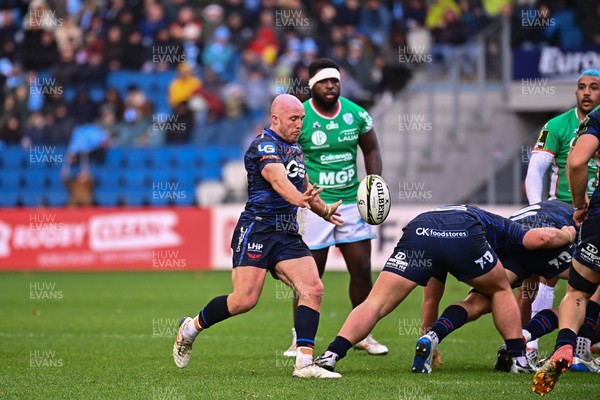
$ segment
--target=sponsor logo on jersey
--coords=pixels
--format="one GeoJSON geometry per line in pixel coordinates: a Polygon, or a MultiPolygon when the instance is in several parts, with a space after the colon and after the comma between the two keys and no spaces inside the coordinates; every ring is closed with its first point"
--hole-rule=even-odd
{"type": "Polygon", "coordinates": [[[342,162],[352,161],[353,157],[351,153],[347,152],[346,153],[336,154],[322,154],[319,159],[322,164],[328,164],[342,162]]]}
{"type": "Polygon", "coordinates": [[[324,131],[319,130],[314,132],[311,136],[311,140],[313,144],[317,146],[321,146],[325,144],[327,140],[327,136],[324,131]]]}
{"type": "Polygon", "coordinates": [[[548,135],[549,132],[546,126],[545,126],[540,133],[534,147],[534,150],[540,150],[544,148],[548,135]]]}
{"type": "Polygon", "coordinates": [[[249,253],[248,251],[247,256],[247,257],[254,260],[259,259],[262,255],[262,253],[249,253]]]}
{"type": "Polygon", "coordinates": [[[446,238],[450,239],[457,238],[466,238],[469,236],[467,230],[440,230],[432,228],[418,227],[416,230],[416,234],[420,236],[424,236],[438,238],[446,238]]]}
{"type": "Polygon", "coordinates": [[[344,113],[342,119],[343,117],[344,122],[349,125],[352,125],[354,121],[353,115],[350,113],[344,113]]]}
{"type": "Polygon", "coordinates": [[[330,130],[339,129],[339,126],[335,121],[331,121],[326,125],[326,129],[330,130]]]}
{"type": "Polygon", "coordinates": [[[288,177],[293,178],[297,176],[301,177],[299,178],[304,178],[305,174],[305,167],[303,163],[300,163],[295,160],[291,160],[286,166],[287,173],[288,177]]]}
{"type": "Polygon", "coordinates": [[[317,121],[315,121],[312,126],[313,129],[320,129],[321,127],[320,123],[317,121]]]}
{"type": "Polygon", "coordinates": [[[356,173],[353,167],[346,170],[323,172],[319,172],[319,185],[325,187],[340,187],[345,185],[352,180],[356,173]]]}
{"type": "Polygon", "coordinates": [[[340,132],[340,137],[338,137],[338,141],[340,142],[357,140],[359,135],[356,129],[351,129],[344,131],[340,132]]]}
{"type": "Polygon", "coordinates": [[[258,150],[263,153],[275,153],[276,149],[276,145],[275,147],[274,143],[268,142],[263,142],[258,145],[258,150]]]}
{"type": "Polygon", "coordinates": [[[397,269],[401,271],[405,271],[406,267],[408,266],[408,262],[406,260],[406,255],[403,251],[399,251],[391,258],[390,257],[384,266],[396,269],[397,269]]]}

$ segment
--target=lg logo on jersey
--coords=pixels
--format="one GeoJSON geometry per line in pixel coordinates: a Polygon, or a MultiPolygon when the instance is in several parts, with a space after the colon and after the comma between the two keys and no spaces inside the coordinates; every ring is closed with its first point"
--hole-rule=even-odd
{"type": "Polygon", "coordinates": [[[266,142],[258,145],[258,149],[260,152],[267,153],[275,153],[276,149],[274,144],[267,142],[266,142]]]}
{"type": "Polygon", "coordinates": [[[305,171],[305,167],[303,163],[299,163],[295,160],[291,160],[286,166],[287,173],[288,177],[293,178],[299,176],[300,178],[304,178],[306,172],[305,171]]]}

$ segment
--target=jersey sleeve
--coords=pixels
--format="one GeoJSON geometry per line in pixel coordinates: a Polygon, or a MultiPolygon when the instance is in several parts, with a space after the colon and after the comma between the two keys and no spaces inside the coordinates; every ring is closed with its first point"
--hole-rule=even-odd
{"type": "Polygon", "coordinates": [[[264,167],[268,164],[275,163],[284,163],[278,151],[277,145],[272,138],[267,136],[257,139],[253,144],[252,154],[255,163],[256,163],[258,171],[261,172],[264,167]]]}
{"type": "Polygon", "coordinates": [[[537,140],[532,152],[544,152],[552,154],[553,156],[557,154],[560,148],[560,141],[557,133],[558,131],[550,121],[545,124],[540,133],[537,140]]]}
{"type": "Polygon", "coordinates": [[[523,248],[523,241],[524,237],[528,230],[528,229],[524,227],[520,224],[507,219],[505,222],[505,226],[507,233],[507,237],[509,241],[509,244],[515,246],[523,248]]]}
{"type": "Polygon", "coordinates": [[[591,113],[587,116],[581,124],[578,130],[577,137],[579,137],[586,134],[590,134],[594,136],[600,140],[600,109],[599,111],[595,111],[591,113]]]}
{"type": "Polygon", "coordinates": [[[355,105],[358,116],[358,120],[360,125],[360,134],[362,134],[368,132],[373,129],[373,120],[371,115],[366,110],[361,107],[357,105],[355,105]]]}

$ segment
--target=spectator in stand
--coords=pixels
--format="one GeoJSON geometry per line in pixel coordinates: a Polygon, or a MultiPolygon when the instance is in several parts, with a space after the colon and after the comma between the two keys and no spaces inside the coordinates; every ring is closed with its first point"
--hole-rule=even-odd
{"type": "Polygon", "coordinates": [[[118,19],[118,23],[114,26],[119,26],[121,30],[123,37],[129,37],[131,33],[135,32],[139,32],[142,34],[139,29],[138,24],[134,15],[133,11],[129,9],[125,9],[119,14],[118,19]]]}
{"type": "Polygon", "coordinates": [[[366,0],[366,4],[361,10],[360,20],[358,28],[369,37],[377,47],[381,47],[389,36],[393,18],[389,9],[379,0],[366,0]]]}
{"type": "Polygon", "coordinates": [[[31,113],[28,119],[22,134],[23,138],[22,139],[21,145],[26,148],[33,146],[43,145],[48,143],[48,131],[45,124],[45,119],[42,113],[38,111],[31,113]]]}
{"type": "Polygon", "coordinates": [[[88,62],[91,55],[95,53],[99,53],[103,54],[104,50],[104,42],[101,38],[96,32],[92,31],[85,32],[83,45],[77,52],[76,57],[77,63],[82,64],[88,62]]]}
{"type": "Polygon", "coordinates": [[[60,25],[55,29],[54,37],[58,47],[59,52],[67,50],[77,51],[83,44],[83,34],[81,29],[74,18],[66,15],[62,20],[60,25]]]}
{"type": "Polygon", "coordinates": [[[139,28],[145,42],[151,43],[156,38],[156,34],[162,29],[168,29],[169,22],[163,5],[157,2],[147,3],[144,10],[145,14],[140,23],[139,28]]]}
{"type": "Polygon", "coordinates": [[[444,12],[443,20],[441,24],[432,31],[434,42],[431,51],[434,63],[441,66],[446,73],[452,73],[452,68],[466,68],[468,72],[468,66],[463,62],[462,53],[459,54],[456,47],[466,43],[467,37],[465,26],[459,18],[459,15],[453,7],[447,7],[444,12]]]}
{"type": "Polygon", "coordinates": [[[95,120],[97,113],[98,105],[90,99],[88,91],[84,90],[79,90],[76,94],[75,100],[71,105],[70,109],[70,113],[75,119],[75,125],[82,125],[90,122],[95,120]]]}
{"type": "Polygon", "coordinates": [[[202,34],[200,38],[202,45],[201,47],[206,47],[213,37],[214,31],[219,27],[223,25],[224,18],[225,16],[223,7],[217,4],[210,4],[205,7],[202,11],[202,17],[203,21],[202,30],[202,34]]]}
{"type": "Polygon", "coordinates": [[[583,16],[582,28],[584,35],[586,44],[596,46],[600,46],[600,24],[597,23],[600,19],[600,4],[593,2],[582,2],[577,6],[581,7],[580,15],[583,16]]]}
{"type": "Polygon", "coordinates": [[[194,63],[187,63],[187,59],[184,55],[184,47],[181,41],[173,37],[168,29],[162,29],[157,32],[156,39],[152,48],[152,64],[156,71],[163,72],[174,68],[184,62],[188,64],[192,67],[194,63]]]}
{"type": "Polygon", "coordinates": [[[354,35],[359,24],[361,19],[361,6],[359,0],[345,0],[342,4],[338,6],[335,22],[335,25],[342,27],[345,32],[345,35],[350,36],[354,35]]]}
{"type": "Polygon", "coordinates": [[[243,15],[237,12],[232,12],[227,15],[226,25],[229,30],[231,34],[231,42],[234,47],[238,50],[245,48],[247,44],[252,37],[253,33],[251,29],[244,25],[243,15]]]}
{"type": "Polygon", "coordinates": [[[141,33],[137,31],[132,31],[129,35],[127,39],[127,44],[125,47],[125,51],[122,58],[122,65],[123,69],[136,70],[140,70],[144,64],[147,60],[147,53],[146,49],[142,44],[142,37],[141,33]]]}
{"type": "Polygon", "coordinates": [[[108,70],[105,64],[101,53],[92,53],[87,62],[80,66],[78,71],[79,85],[80,88],[85,88],[89,89],[94,88],[104,88],[108,72],[108,70]]]}
{"type": "Polygon", "coordinates": [[[26,70],[38,70],[48,68],[48,66],[54,64],[59,59],[59,55],[53,33],[48,31],[38,30],[27,30],[25,32],[23,41],[21,44],[21,59],[23,66],[26,70]]]}
{"type": "Polygon", "coordinates": [[[274,14],[272,10],[263,10],[260,15],[260,22],[253,39],[249,43],[247,48],[258,55],[266,65],[270,66],[274,64],[280,49],[280,45],[274,28],[275,24],[274,14]]]}
{"type": "Polygon", "coordinates": [[[410,0],[408,4],[404,9],[404,19],[405,19],[407,28],[410,30],[424,27],[427,13],[427,7],[423,0],[410,0]]]}
{"type": "Polygon", "coordinates": [[[100,106],[101,108],[105,108],[110,107],[115,114],[115,116],[118,123],[122,120],[125,108],[124,103],[118,90],[114,87],[110,87],[106,89],[104,94],[104,98],[100,106]]]}
{"type": "Polygon", "coordinates": [[[5,119],[0,120],[0,142],[9,145],[17,145],[21,143],[22,137],[22,131],[20,119],[13,115],[10,115],[5,119]]]}
{"type": "Polygon", "coordinates": [[[75,126],[74,118],[69,115],[66,103],[62,103],[56,107],[53,113],[51,112],[47,113],[52,117],[51,123],[48,126],[48,143],[54,145],[64,145],[68,144],[73,130],[75,126]]]}
{"type": "Polygon", "coordinates": [[[559,0],[556,5],[552,18],[553,24],[546,29],[546,35],[549,39],[551,43],[558,46],[562,49],[569,50],[580,50],[583,45],[583,33],[580,27],[580,23],[577,22],[575,18],[575,9],[567,7],[564,0],[559,0]]]}
{"type": "Polygon", "coordinates": [[[264,89],[270,85],[267,78],[263,73],[262,68],[253,68],[249,71],[247,79],[241,82],[244,93],[244,99],[247,111],[248,110],[251,123],[255,123],[261,121],[265,118],[265,110],[267,110],[272,100],[271,93],[264,89]]]}
{"type": "Polygon", "coordinates": [[[187,102],[181,102],[175,107],[174,112],[177,117],[177,124],[170,124],[165,128],[167,128],[164,133],[164,140],[166,144],[185,144],[190,142],[195,123],[194,120],[194,115],[188,106],[187,102]]]}
{"type": "Polygon", "coordinates": [[[202,53],[202,61],[205,66],[210,66],[219,76],[223,81],[232,81],[235,77],[235,68],[236,50],[230,42],[230,35],[229,31],[224,25],[215,30],[212,38],[206,45],[202,53]]]}
{"type": "Polygon", "coordinates": [[[107,35],[106,44],[104,51],[104,60],[110,72],[121,70],[122,66],[122,60],[127,50],[122,34],[122,29],[118,26],[113,26],[109,28],[107,35]]]}
{"type": "Polygon", "coordinates": [[[196,68],[198,58],[200,51],[198,44],[202,31],[202,25],[200,20],[195,14],[193,8],[186,6],[179,11],[177,20],[171,25],[170,30],[174,39],[180,42],[183,47],[181,52],[185,57],[186,62],[190,64],[192,67],[196,68]]]}
{"type": "Polygon", "coordinates": [[[127,95],[124,101],[125,105],[125,109],[122,122],[117,125],[117,136],[115,142],[115,146],[131,146],[143,144],[147,140],[143,137],[152,126],[152,112],[153,106],[148,100],[145,94],[135,85],[130,85],[127,90],[127,95]]]}
{"type": "Polygon", "coordinates": [[[180,103],[189,101],[193,95],[202,85],[202,83],[200,79],[194,75],[194,72],[189,64],[185,63],[178,66],[178,74],[169,86],[169,104],[172,108],[176,107],[180,103]]]}

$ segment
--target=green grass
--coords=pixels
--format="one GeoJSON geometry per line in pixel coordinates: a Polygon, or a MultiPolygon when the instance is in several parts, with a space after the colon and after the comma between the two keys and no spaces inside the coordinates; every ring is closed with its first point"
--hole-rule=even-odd
{"type": "MultiPolygon", "coordinates": [[[[185,315],[194,315],[214,296],[230,292],[229,272],[45,273],[0,273],[0,399],[187,399],[392,399],[396,400],[479,399],[537,399],[530,389],[531,375],[516,375],[491,372],[496,350],[502,342],[489,315],[465,327],[448,338],[440,347],[446,365],[429,376],[410,373],[414,345],[418,337],[421,291],[416,289],[404,303],[375,328],[374,335],[391,349],[387,356],[377,357],[353,350],[338,366],[342,380],[298,380],[291,377],[293,362],[280,354],[290,343],[291,311],[289,292],[279,283],[268,277],[259,305],[252,311],[219,324],[198,336],[190,365],[184,370],[176,369],[171,357],[171,348],[178,319],[185,315]],[[47,297],[40,300],[30,299],[37,296],[47,297]]],[[[337,333],[350,309],[347,291],[348,277],[346,273],[327,273],[324,280],[326,290],[315,352],[320,354],[337,333]]],[[[598,398],[599,381],[596,375],[570,373],[563,377],[549,398],[574,400],[598,398]]],[[[450,279],[442,306],[463,298],[468,288],[450,279]]],[[[542,340],[541,348],[550,350],[554,334],[542,340]]]]}

